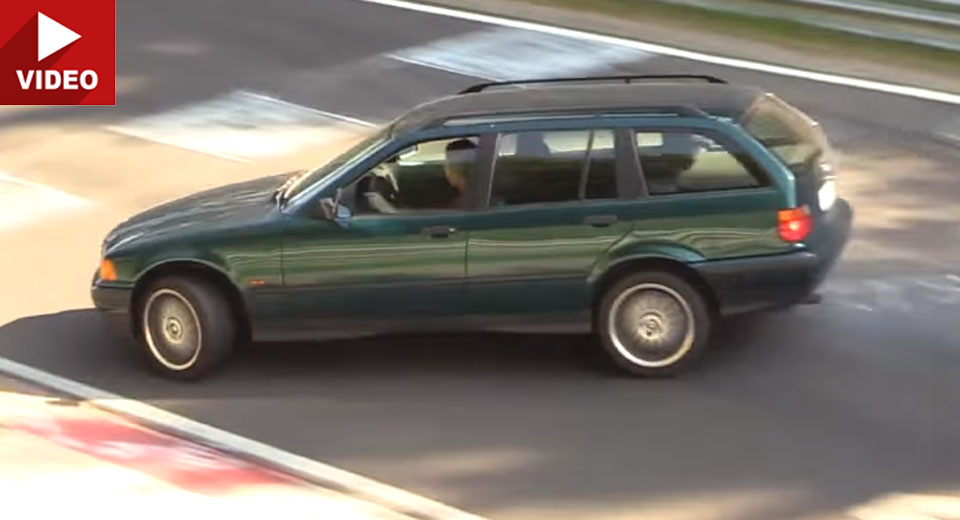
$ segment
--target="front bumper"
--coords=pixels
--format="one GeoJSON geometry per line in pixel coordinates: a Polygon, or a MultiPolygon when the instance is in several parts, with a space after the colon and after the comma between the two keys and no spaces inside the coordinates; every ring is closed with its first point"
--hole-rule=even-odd
{"type": "Polygon", "coordinates": [[[829,214],[824,217],[803,249],[788,253],[755,257],[705,262],[694,266],[710,286],[717,298],[721,315],[729,315],[789,306],[805,301],[820,285],[840,256],[848,240],[852,227],[853,211],[849,204],[841,198],[829,214]]]}
{"type": "Polygon", "coordinates": [[[100,313],[102,323],[114,337],[125,339],[132,338],[131,304],[133,292],[133,287],[116,286],[100,281],[99,276],[95,273],[91,286],[91,297],[95,307],[100,313]]]}

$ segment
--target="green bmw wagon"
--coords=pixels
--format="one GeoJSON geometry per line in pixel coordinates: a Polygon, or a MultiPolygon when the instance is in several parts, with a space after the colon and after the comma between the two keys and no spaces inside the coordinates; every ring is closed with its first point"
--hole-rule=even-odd
{"type": "Polygon", "coordinates": [[[196,378],[223,364],[237,345],[251,341],[315,340],[412,331],[499,330],[591,332],[616,366],[635,376],[667,376],[688,367],[709,344],[713,326],[725,316],[818,301],[817,288],[841,253],[851,228],[852,209],[838,194],[831,148],[818,123],[772,94],[705,76],[619,76],[487,83],[414,108],[322,167],[207,190],[145,211],[118,225],[103,242],[101,264],[92,282],[92,298],[106,320],[131,335],[151,366],[172,378],[196,378]]]}

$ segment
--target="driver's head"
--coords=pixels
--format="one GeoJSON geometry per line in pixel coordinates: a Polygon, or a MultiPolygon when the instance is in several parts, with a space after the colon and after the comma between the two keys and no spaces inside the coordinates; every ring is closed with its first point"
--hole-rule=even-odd
{"type": "Polygon", "coordinates": [[[462,190],[466,188],[467,183],[471,169],[474,163],[476,156],[477,145],[468,139],[459,139],[449,143],[446,148],[445,155],[445,175],[449,183],[457,189],[462,190]]]}

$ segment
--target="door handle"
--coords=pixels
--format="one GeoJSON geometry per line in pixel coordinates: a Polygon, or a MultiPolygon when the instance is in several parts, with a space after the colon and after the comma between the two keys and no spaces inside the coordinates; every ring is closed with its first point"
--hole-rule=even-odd
{"type": "Polygon", "coordinates": [[[614,215],[592,215],[585,217],[583,222],[588,225],[599,228],[607,227],[617,222],[618,218],[614,215]]]}
{"type": "Polygon", "coordinates": [[[455,228],[448,226],[433,226],[424,228],[421,231],[422,234],[430,237],[431,238],[445,238],[456,232],[455,228]]]}

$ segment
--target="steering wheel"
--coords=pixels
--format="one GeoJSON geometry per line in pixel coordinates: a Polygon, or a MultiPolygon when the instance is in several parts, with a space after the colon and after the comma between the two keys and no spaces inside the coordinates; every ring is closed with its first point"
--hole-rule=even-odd
{"type": "Polygon", "coordinates": [[[391,167],[387,162],[374,168],[362,182],[360,190],[360,198],[359,202],[364,211],[389,214],[398,212],[398,186],[391,167]]]}
{"type": "Polygon", "coordinates": [[[377,191],[386,198],[392,201],[396,200],[399,190],[399,186],[394,173],[395,164],[390,162],[385,162],[375,167],[372,171],[373,175],[377,178],[382,179],[387,182],[376,182],[377,191]]]}

